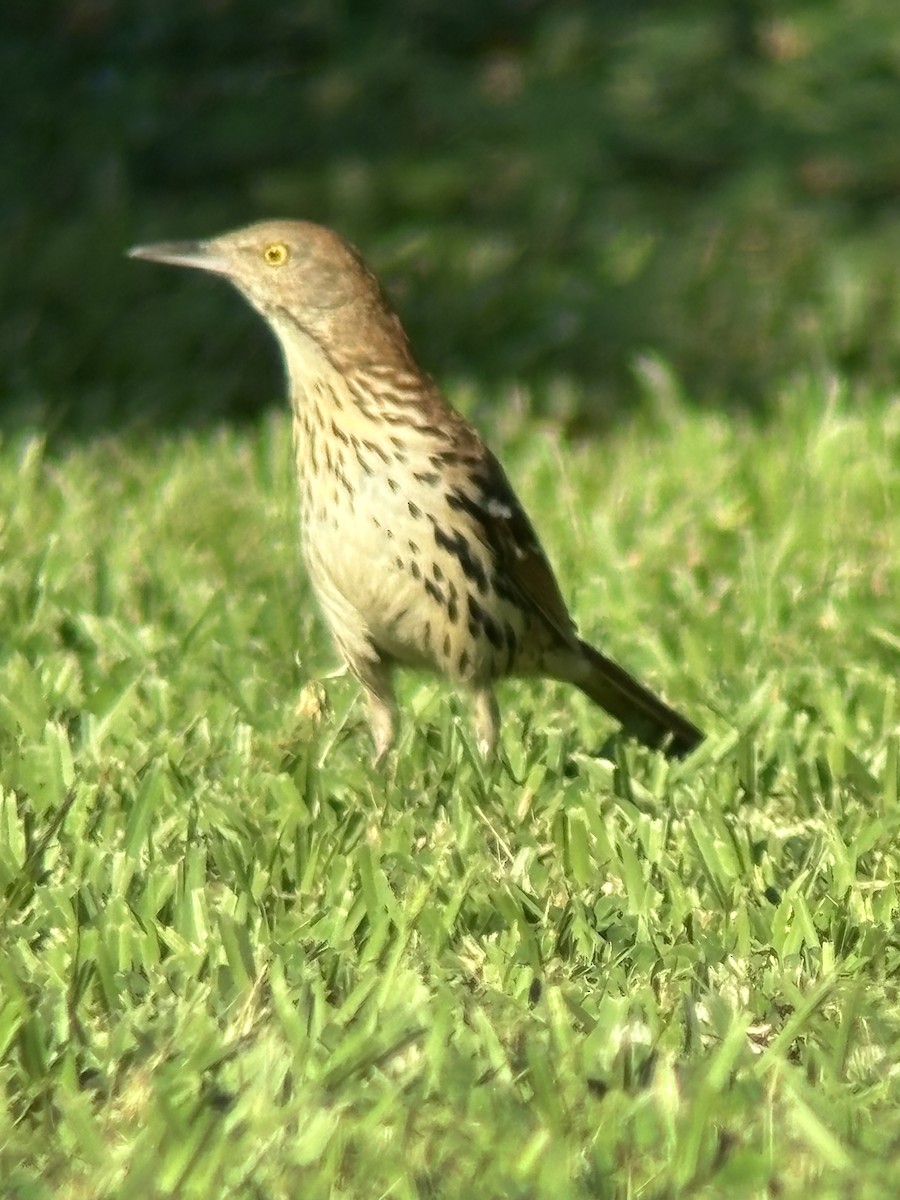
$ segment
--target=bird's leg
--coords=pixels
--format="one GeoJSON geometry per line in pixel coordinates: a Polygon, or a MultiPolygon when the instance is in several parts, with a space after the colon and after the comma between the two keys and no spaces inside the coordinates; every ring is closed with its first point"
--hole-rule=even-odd
{"type": "Polygon", "coordinates": [[[483,758],[487,759],[492,756],[496,745],[500,722],[499,708],[494,693],[489,686],[477,688],[473,693],[473,720],[477,747],[483,758]]]}
{"type": "Polygon", "coordinates": [[[397,710],[393,697],[389,699],[367,691],[366,696],[369,712],[369,724],[374,745],[373,766],[380,766],[394,739],[397,710]]]}
{"type": "Polygon", "coordinates": [[[374,747],[373,766],[380,765],[393,742],[396,728],[397,708],[394,696],[390,667],[383,661],[366,663],[361,671],[357,663],[351,667],[363,686],[368,710],[368,720],[374,747]]]}

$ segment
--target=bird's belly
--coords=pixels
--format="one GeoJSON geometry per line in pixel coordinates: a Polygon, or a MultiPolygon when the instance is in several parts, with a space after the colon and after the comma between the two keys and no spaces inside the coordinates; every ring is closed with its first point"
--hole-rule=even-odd
{"type": "Polygon", "coordinates": [[[370,656],[373,648],[381,656],[387,656],[412,665],[430,666],[429,656],[422,642],[422,622],[415,617],[421,606],[418,592],[410,578],[368,546],[359,545],[354,549],[352,536],[346,527],[342,528],[340,543],[318,539],[312,522],[304,539],[305,557],[310,578],[321,608],[339,645],[352,656],[370,656]]]}
{"type": "Polygon", "coordinates": [[[313,491],[313,502],[301,505],[301,543],[310,579],[325,617],[340,648],[351,658],[371,653],[372,647],[380,654],[414,666],[435,666],[422,639],[421,598],[422,586],[413,563],[419,545],[409,535],[400,505],[387,488],[329,489],[328,485],[313,491]],[[315,491],[320,491],[320,503],[315,502],[315,491]]]}
{"type": "Polygon", "coordinates": [[[351,488],[324,484],[305,491],[307,499],[301,506],[303,552],[315,593],[337,644],[349,662],[376,654],[402,664],[439,671],[465,682],[485,681],[509,672],[521,629],[521,613],[490,592],[480,591],[457,559],[440,551],[435,539],[435,517],[403,499],[405,488],[392,489],[384,480],[366,480],[351,488]]]}

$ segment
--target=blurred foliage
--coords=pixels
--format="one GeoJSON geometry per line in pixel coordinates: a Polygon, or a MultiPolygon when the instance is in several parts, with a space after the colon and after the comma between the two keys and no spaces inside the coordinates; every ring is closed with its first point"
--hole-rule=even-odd
{"type": "Polygon", "coordinates": [[[0,330],[4,418],[76,433],[142,417],[149,423],[252,412],[280,395],[277,354],[260,322],[211,282],[125,261],[123,250],[138,239],[208,235],[265,216],[301,216],[335,225],[355,241],[386,280],[424,364],[439,376],[524,382],[535,407],[593,426],[640,399],[641,360],[649,350],[666,360],[689,393],[708,402],[761,406],[786,374],[824,364],[875,383],[890,380],[900,368],[900,318],[894,264],[900,251],[896,122],[900,104],[900,32],[894,0],[505,0],[447,5],[434,0],[269,0],[21,0],[3,6],[0,53],[6,112],[0,212],[5,253],[0,330]],[[588,388],[590,412],[569,398],[588,388]]]}

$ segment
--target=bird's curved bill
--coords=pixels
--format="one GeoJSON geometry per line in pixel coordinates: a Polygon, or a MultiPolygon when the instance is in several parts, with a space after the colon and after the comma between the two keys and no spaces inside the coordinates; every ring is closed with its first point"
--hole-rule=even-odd
{"type": "Polygon", "coordinates": [[[228,265],[210,242],[202,241],[172,241],[135,246],[127,251],[129,257],[189,267],[227,275],[229,271],[228,265]]]}

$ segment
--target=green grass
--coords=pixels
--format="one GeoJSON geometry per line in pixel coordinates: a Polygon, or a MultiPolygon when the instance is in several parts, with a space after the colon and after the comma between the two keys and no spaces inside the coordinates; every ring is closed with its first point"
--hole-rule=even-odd
{"type": "Polygon", "coordinates": [[[552,685],[510,684],[503,689],[505,766],[483,768],[473,753],[464,704],[433,681],[406,677],[400,748],[383,775],[373,771],[354,684],[328,675],[334,662],[298,562],[287,422],[139,444],[117,439],[50,455],[33,439],[0,448],[0,786],[0,1192],[13,1198],[248,1197],[894,1197],[900,1160],[900,1021],[897,550],[899,408],[886,397],[853,394],[835,382],[795,384],[766,425],[688,411],[658,364],[646,364],[651,413],[602,441],[563,446],[508,396],[495,396],[485,424],[541,531],[582,629],[709,727],[711,738],[692,760],[676,766],[629,744],[597,757],[612,725],[577,694],[552,685]]]}

